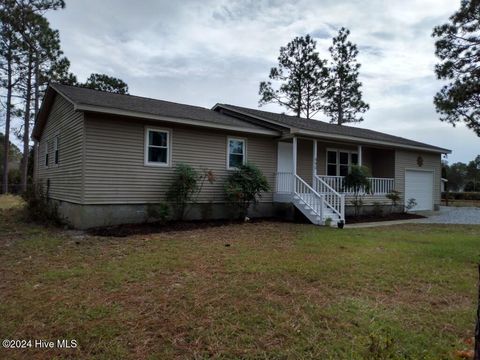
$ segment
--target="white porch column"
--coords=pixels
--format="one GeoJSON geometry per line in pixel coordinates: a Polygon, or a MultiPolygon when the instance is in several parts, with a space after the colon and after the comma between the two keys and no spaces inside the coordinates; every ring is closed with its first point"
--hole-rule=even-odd
{"type": "Polygon", "coordinates": [[[312,186],[316,191],[316,178],[315,178],[317,174],[317,140],[313,140],[313,144],[312,165],[312,186]]]}
{"type": "Polygon", "coordinates": [[[294,135],[292,142],[293,140],[292,149],[292,158],[293,162],[292,173],[292,193],[296,192],[295,191],[295,186],[296,180],[295,176],[297,172],[297,139],[294,135]]]}
{"type": "Polygon", "coordinates": [[[362,166],[362,145],[358,145],[358,165],[361,166],[362,166]]]}

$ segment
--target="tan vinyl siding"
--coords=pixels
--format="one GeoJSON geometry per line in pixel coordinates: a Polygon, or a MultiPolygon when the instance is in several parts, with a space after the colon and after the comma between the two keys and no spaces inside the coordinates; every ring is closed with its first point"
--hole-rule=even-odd
{"type": "MultiPolygon", "coordinates": [[[[227,140],[228,136],[245,138],[247,142],[247,160],[257,165],[267,177],[273,189],[276,166],[276,143],[272,138],[211,130],[167,124],[162,126],[142,121],[108,117],[97,117],[86,114],[85,197],[85,204],[104,204],[143,203],[164,201],[166,193],[173,179],[175,165],[182,162],[192,165],[199,170],[212,169],[217,178],[213,184],[206,182],[198,201],[203,203],[224,201],[224,181],[229,172],[227,168],[227,140]],[[144,135],[146,126],[171,129],[172,157],[172,167],[157,167],[144,165],[144,135]]],[[[272,194],[265,194],[261,201],[272,201],[272,194]]]]}
{"type": "Polygon", "coordinates": [[[403,199],[404,199],[405,187],[405,169],[429,170],[433,170],[434,174],[434,181],[433,198],[435,206],[440,204],[440,193],[441,171],[441,155],[437,154],[411,151],[399,150],[395,150],[395,184],[396,190],[400,191],[403,199]],[[417,160],[420,155],[423,159],[423,164],[421,167],[417,164],[417,160]]]}
{"type": "Polygon", "coordinates": [[[373,152],[371,148],[362,147],[362,165],[366,167],[368,169],[371,176],[374,177],[373,172],[373,158],[372,160],[373,152]]]}
{"type": "Polygon", "coordinates": [[[48,119],[40,140],[38,144],[36,164],[36,181],[45,188],[48,178],[50,182],[49,196],[54,199],[62,200],[71,202],[80,203],[82,198],[82,159],[84,138],[83,135],[83,112],[74,112],[73,105],[62,97],[57,95],[52,106],[48,119]],[[59,164],[54,164],[54,137],[58,135],[59,164]],[[48,143],[49,163],[48,167],[45,166],[45,144],[48,143]]]}
{"type": "Polygon", "coordinates": [[[313,167],[312,157],[313,155],[313,143],[311,140],[301,139],[297,139],[297,174],[303,179],[310,185],[312,185],[313,167]]]}
{"type": "Polygon", "coordinates": [[[370,170],[371,169],[373,177],[388,178],[393,178],[395,173],[395,150],[385,149],[371,149],[371,157],[372,161],[370,170]]]}

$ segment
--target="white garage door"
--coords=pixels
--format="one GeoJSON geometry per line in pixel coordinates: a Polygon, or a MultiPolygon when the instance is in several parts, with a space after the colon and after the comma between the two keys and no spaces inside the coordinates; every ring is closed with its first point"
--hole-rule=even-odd
{"type": "Polygon", "coordinates": [[[406,170],[405,179],[405,203],[407,203],[410,198],[415,198],[417,205],[411,210],[415,211],[422,210],[433,210],[433,172],[428,171],[424,171],[406,170]]]}

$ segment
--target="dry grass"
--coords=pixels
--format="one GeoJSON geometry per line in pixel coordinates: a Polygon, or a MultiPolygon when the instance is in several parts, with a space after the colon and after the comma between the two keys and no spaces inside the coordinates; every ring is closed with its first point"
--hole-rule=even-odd
{"type": "Polygon", "coordinates": [[[469,348],[463,341],[473,335],[476,285],[476,265],[480,251],[480,226],[440,226],[420,225],[348,230],[323,229],[308,225],[277,223],[240,224],[200,230],[116,238],[100,238],[20,223],[15,209],[2,212],[0,223],[0,338],[31,339],[77,339],[80,348],[72,350],[0,350],[0,358],[77,358],[92,359],[245,358],[326,359],[417,358],[436,359],[452,357],[455,349],[469,348]]]}
{"type": "Polygon", "coordinates": [[[14,208],[18,208],[19,206],[23,205],[24,201],[23,200],[20,196],[11,195],[7,194],[8,195],[0,195],[0,210],[2,210],[14,208]]]}

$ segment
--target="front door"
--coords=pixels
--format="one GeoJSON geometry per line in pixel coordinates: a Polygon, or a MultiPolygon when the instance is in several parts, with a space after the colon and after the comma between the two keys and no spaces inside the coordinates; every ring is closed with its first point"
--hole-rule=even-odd
{"type": "Polygon", "coordinates": [[[293,147],[292,143],[283,142],[279,142],[278,145],[278,156],[277,161],[278,167],[277,172],[283,172],[292,173],[293,163],[293,147]]]}
{"type": "Polygon", "coordinates": [[[277,178],[276,191],[280,193],[291,193],[292,189],[292,184],[293,178],[292,179],[293,170],[293,144],[285,142],[278,142],[277,163],[277,178]]]}

